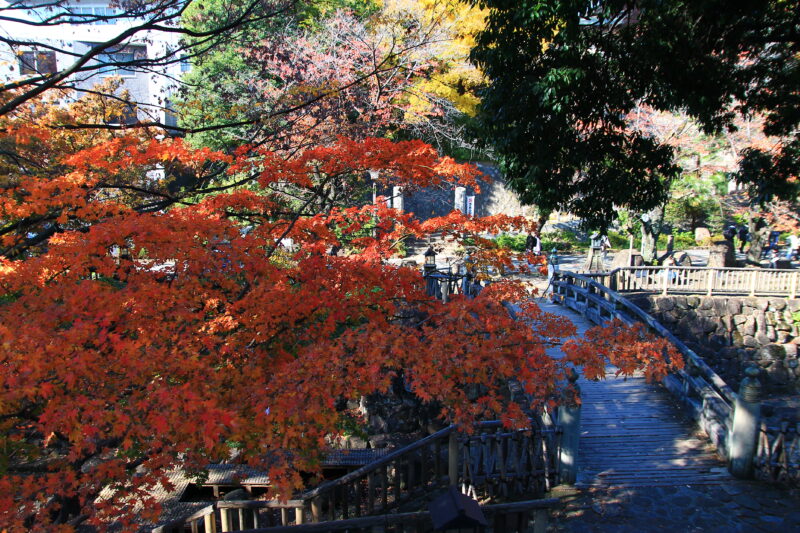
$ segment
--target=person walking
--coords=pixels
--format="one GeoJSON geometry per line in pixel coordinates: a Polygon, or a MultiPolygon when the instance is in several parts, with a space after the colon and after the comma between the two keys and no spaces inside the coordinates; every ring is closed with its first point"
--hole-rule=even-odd
{"type": "Polygon", "coordinates": [[[786,251],[785,258],[786,259],[791,261],[793,258],[797,258],[800,251],[800,237],[796,233],[792,233],[788,239],[788,246],[786,251]]]}
{"type": "Polygon", "coordinates": [[[723,235],[724,239],[729,241],[732,243],[735,236],[736,236],[737,232],[736,226],[732,225],[728,225],[723,232],[723,235]]]}
{"type": "Polygon", "coordinates": [[[781,233],[781,232],[776,230],[772,230],[769,234],[768,240],[768,244],[762,252],[762,256],[772,257],[770,252],[775,252],[777,255],[778,249],[778,243],[781,233]]]}
{"type": "Polygon", "coordinates": [[[526,251],[534,253],[538,255],[541,251],[541,241],[539,237],[531,233],[529,233],[526,239],[526,251]]]}
{"type": "Polygon", "coordinates": [[[607,253],[611,246],[610,240],[605,233],[601,238],[600,243],[601,251],[601,255],[604,268],[605,268],[605,264],[607,257],[607,253]]]}
{"type": "Polygon", "coordinates": [[[744,247],[746,243],[750,240],[749,230],[747,226],[743,224],[739,227],[738,231],[739,245],[739,252],[744,254],[744,247]]]}

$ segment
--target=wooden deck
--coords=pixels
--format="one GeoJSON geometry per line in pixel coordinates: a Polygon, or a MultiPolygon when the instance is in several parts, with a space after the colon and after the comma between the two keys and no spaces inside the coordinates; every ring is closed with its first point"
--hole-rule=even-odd
{"type": "Polygon", "coordinates": [[[579,467],[578,486],[655,486],[720,483],[732,479],[724,463],[717,458],[707,442],[694,436],[693,424],[680,415],[668,392],[660,386],[646,383],[643,377],[635,377],[624,380],[608,372],[606,380],[595,382],[580,380],[583,401],[581,435],[578,462],[579,467]]]}
{"type": "MultiPolygon", "coordinates": [[[[580,378],[579,383],[582,393],[581,436],[578,458],[578,487],[638,486],[661,486],[723,483],[732,479],[724,463],[718,459],[706,441],[695,436],[693,423],[681,415],[669,392],[660,385],[646,383],[643,377],[616,378],[609,367],[607,379],[595,382],[580,378]]],[[[578,329],[579,336],[592,326],[586,318],[562,306],[541,301],[542,310],[570,318],[578,329]]],[[[549,353],[554,357],[560,357],[560,350],[556,348],[549,353]]]]}

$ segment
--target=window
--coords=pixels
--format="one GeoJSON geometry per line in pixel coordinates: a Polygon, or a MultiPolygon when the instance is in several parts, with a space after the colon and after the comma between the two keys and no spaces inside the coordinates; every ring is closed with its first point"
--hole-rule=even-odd
{"type": "Polygon", "coordinates": [[[182,56],[180,62],[180,69],[182,73],[183,73],[187,72],[191,70],[191,63],[188,57],[184,56],[182,56]]]}
{"type": "Polygon", "coordinates": [[[122,65],[114,64],[117,63],[125,63],[132,62],[135,58],[134,52],[115,52],[117,53],[102,54],[98,56],[101,64],[109,63],[111,64],[102,66],[98,71],[99,74],[106,76],[112,76],[131,77],[135,76],[135,71],[122,65]]]}
{"type": "Polygon", "coordinates": [[[20,73],[23,75],[52,74],[57,71],[56,54],[52,51],[41,52],[35,51],[24,51],[19,56],[19,61],[20,73]]]}
{"type": "Polygon", "coordinates": [[[72,21],[76,23],[84,23],[91,20],[91,24],[102,25],[116,24],[117,20],[113,19],[108,19],[92,20],[93,17],[115,17],[120,15],[124,12],[119,9],[104,7],[72,7],[68,10],[76,16],[72,16],[72,21]]]}

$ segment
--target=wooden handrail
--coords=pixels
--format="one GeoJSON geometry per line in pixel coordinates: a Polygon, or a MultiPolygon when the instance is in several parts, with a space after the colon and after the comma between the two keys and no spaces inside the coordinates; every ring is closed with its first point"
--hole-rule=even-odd
{"type": "MultiPolygon", "coordinates": [[[[528,441],[522,435],[532,431],[531,439],[544,439],[546,434],[557,437],[558,427],[536,428],[532,423],[530,427],[503,431],[501,421],[486,421],[475,424],[476,434],[456,439],[457,426],[451,425],[407,446],[392,452],[335,480],[329,481],[287,502],[254,500],[218,501],[197,511],[188,517],[154,528],[153,533],[168,533],[180,529],[185,524],[201,521],[215,521],[218,517],[224,522],[232,509],[249,510],[255,521],[258,509],[295,509],[296,523],[312,521],[317,522],[327,516],[349,519],[348,513],[353,510],[351,516],[370,515],[375,511],[386,511],[416,494],[418,490],[437,490],[461,481],[483,491],[477,479],[494,479],[499,476],[508,480],[516,479],[525,484],[527,479],[549,486],[550,477],[557,478],[557,464],[549,465],[550,459],[554,461],[558,453],[558,442],[543,444],[538,448],[546,457],[535,456],[527,446],[514,448],[514,442],[519,446],[528,441]],[[472,463],[476,439],[482,442],[488,438],[509,453],[515,448],[520,455],[516,470],[506,471],[504,462],[499,471],[477,471],[472,463]],[[425,475],[426,460],[429,469],[435,463],[434,474],[428,473],[427,482],[418,478],[425,475]],[[380,488],[380,498],[363,493],[367,483],[367,491],[380,488]],[[384,483],[373,486],[372,482],[382,474],[384,483]],[[392,472],[391,484],[385,477],[387,472],[392,472]],[[392,498],[387,507],[387,491],[391,492],[392,498]],[[408,480],[400,481],[404,475],[409,476],[408,480]]],[[[287,525],[292,516],[282,512],[280,523],[287,525]]],[[[477,454],[487,453],[481,443],[477,454]]]]}
{"type": "MultiPolygon", "coordinates": [[[[339,478],[324,483],[315,488],[300,495],[298,500],[308,501],[336,487],[346,485],[401,458],[407,456],[431,443],[449,436],[458,426],[451,425],[404,447],[396,450],[339,478]]],[[[502,427],[502,423],[498,421],[483,421],[475,424],[475,428],[484,430],[502,427]]]]}
{"type": "Polygon", "coordinates": [[[732,267],[728,268],[715,267],[663,266],[619,267],[609,272],[599,273],[582,273],[586,277],[600,281],[618,292],[653,292],[685,294],[702,294],[707,295],[722,294],[729,295],[734,294],[749,295],[778,296],[796,298],[800,289],[800,271],[788,269],[773,269],[732,267]]]}
{"type": "MultiPolygon", "coordinates": [[[[355,529],[386,525],[391,525],[395,526],[430,518],[430,512],[426,511],[398,513],[371,516],[348,519],[291,526],[287,527],[282,526],[247,530],[249,533],[317,533],[355,529]]],[[[480,506],[484,513],[491,515],[498,513],[515,513],[533,510],[548,510],[560,505],[560,500],[556,498],[550,498],[501,504],[487,505],[480,506]]],[[[540,530],[544,531],[544,524],[539,524],[540,530]]]]}
{"type": "Polygon", "coordinates": [[[189,516],[172,521],[152,529],[152,533],[164,533],[182,525],[196,521],[213,514],[220,509],[304,509],[305,503],[301,500],[288,500],[283,502],[275,500],[229,500],[231,501],[220,500],[200,509],[189,516]]]}
{"type": "Polygon", "coordinates": [[[302,494],[299,499],[307,501],[316,497],[338,486],[345,485],[359,478],[388,464],[397,459],[405,456],[441,438],[448,436],[456,426],[451,425],[432,434],[409,445],[394,451],[371,463],[363,466],[339,478],[324,483],[313,489],[302,494]]]}
{"type": "MultiPolygon", "coordinates": [[[[633,303],[616,292],[584,275],[566,271],[558,272],[558,277],[568,277],[579,280],[607,295],[608,299],[615,304],[623,307],[638,320],[648,325],[651,329],[671,342],[700,372],[718,391],[728,404],[732,405],[737,395],[714,370],[684,343],[650,315],[633,303]]],[[[629,267],[633,268],[643,268],[641,267],[629,267]]]]}

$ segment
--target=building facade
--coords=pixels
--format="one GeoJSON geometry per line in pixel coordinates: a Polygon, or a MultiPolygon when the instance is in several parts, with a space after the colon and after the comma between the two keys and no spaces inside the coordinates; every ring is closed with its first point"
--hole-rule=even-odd
{"type": "MultiPolygon", "coordinates": [[[[40,6],[29,9],[11,9],[10,2],[1,2],[6,20],[0,21],[0,31],[5,39],[0,44],[0,80],[5,83],[36,76],[52,74],[73,67],[77,59],[99,44],[106,43],[139,24],[140,20],[125,17],[114,18],[122,12],[107,1],[87,0],[75,0],[62,7],[46,7],[53,2],[25,2],[25,6],[40,6]],[[58,20],[60,24],[40,25],[47,20],[58,20]]],[[[188,69],[188,62],[179,60],[169,64],[126,68],[118,63],[168,57],[179,48],[179,36],[175,33],[156,31],[140,31],[119,45],[110,47],[89,62],[90,70],[74,73],[66,82],[72,89],[66,100],[75,100],[86,94],[97,84],[113,76],[119,77],[121,85],[118,91],[126,90],[135,106],[128,115],[120,119],[126,122],[152,121],[175,126],[175,118],[170,112],[170,96],[181,74],[188,69]]]]}

